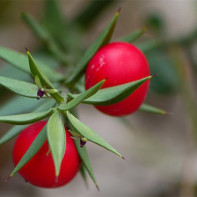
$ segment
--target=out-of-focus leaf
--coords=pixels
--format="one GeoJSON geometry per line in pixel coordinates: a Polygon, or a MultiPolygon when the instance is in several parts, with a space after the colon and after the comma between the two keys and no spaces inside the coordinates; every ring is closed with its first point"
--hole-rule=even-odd
{"type": "Polygon", "coordinates": [[[145,103],[141,105],[139,109],[140,111],[152,113],[164,115],[166,114],[166,111],[160,108],[158,108],[154,106],[147,104],[145,104],[145,103]]]}
{"type": "MultiPolygon", "coordinates": [[[[10,140],[16,136],[24,129],[28,126],[26,125],[18,125],[14,126],[8,131],[0,138],[0,145],[10,140]]],[[[42,104],[37,108],[33,111],[35,112],[39,112],[42,111],[47,110],[54,106],[56,102],[54,101],[56,100],[51,99],[51,100],[43,102],[43,104],[42,104]]]]}
{"type": "Polygon", "coordinates": [[[26,13],[23,13],[22,16],[22,18],[31,29],[42,42],[44,43],[51,53],[53,53],[56,57],[58,59],[65,65],[67,64],[66,55],[61,51],[59,47],[54,41],[49,32],[42,26],[30,15],[26,13]]]}
{"type": "Polygon", "coordinates": [[[98,185],[94,174],[90,160],[88,154],[86,147],[80,147],[80,143],[79,140],[75,140],[75,144],[80,157],[83,164],[91,178],[98,190],[98,185]]]}
{"type": "Polygon", "coordinates": [[[90,60],[100,47],[101,47],[109,42],[112,36],[116,23],[117,20],[119,15],[119,12],[116,12],[115,16],[112,19],[108,25],[102,32],[100,35],[91,46],[90,46],[77,65],[76,69],[75,70],[71,76],[66,82],[67,85],[71,85],[76,82],[76,81],[80,79],[80,77],[81,73],[85,70],[86,66],[90,60]]]}
{"type": "Polygon", "coordinates": [[[166,94],[175,93],[179,86],[178,83],[178,77],[174,66],[170,58],[167,53],[164,49],[154,49],[156,50],[149,51],[146,55],[146,56],[148,60],[151,72],[152,73],[156,73],[158,74],[157,77],[153,78],[151,81],[150,86],[151,90],[157,93],[162,94],[166,94]]]}
{"type": "Polygon", "coordinates": [[[60,6],[57,0],[47,0],[45,6],[44,20],[42,22],[43,24],[54,38],[58,41],[59,44],[67,45],[67,39],[68,37],[66,29],[66,23],[64,18],[61,13],[60,6]]]}
{"type": "Polygon", "coordinates": [[[53,109],[51,108],[50,110],[43,112],[29,113],[25,114],[13,115],[4,116],[0,116],[0,122],[3,122],[13,124],[20,125],[33,123],[43,119],[48,116],[52,113],[53,113],[53,109]]]}
{"type": "MultiPolygon", "coordinates": [[[[142,79],[132,82],[121,85],[116,86],[108,88],[100,89],[97,93],[82,102],[84,103],[96,105],[110,105],[121,101],[126,98],[132,93],[145,82],[153,77],[151,76],[149,76],[142,79]]],[[[71,93],[68,95],[74,98],[78,95],[74,94],[71,94],[71,93]]]]}
{"type": "Polygon", "coordinates": [[[79,104],[84,100],[90,97],[96,93],[101,87],[104,84],[105,80],[102,80],[102,81],[98,83],[89,89],[80,94],[72,100],[70,102],[66,103],[60,104],[59,109],[63,111],[68,110],[72,108],[77,106],[79,104]]]}
{"type": "Polygon", "coordinates": [[[141,43],[135,43],[135,44],[139,49],[145,53],[147,53],[147,52],[157,48],[161,46],[162,42],[158,40],[153,39],[153,40],[144,41],[141,43]]]}
{"type": "Polygon", "coordinates": [[[105,1],[91,0],[86,7],[81,10],[82,11],[78,13],[71,22],[74,25],[79,25],[81,28],[86,29],[90,26],[101,13],[108,7],[116,2],[118,2],[118,0],[109,0],[105,1]]]}
{"type": "Polygon", "coordinates": [[[53,113],[49,120],[47,124],[47,136],[50,148],[55,166],[55,173],[57,177],[59,176],[62,160],[64,156],[66,148],[66,135],[64,126],[61,118],[61,114],[60,113],[56,111],[57,112],[53,113]]]}
{"type": "MultiPolygon", "coordinates": [[[[34,60],[29,51],[27,51],[28,58],[29,60],[29,64],[31,72],[34,78],[37,76],[38,77],[40,81],[42,86],[45,87],[47,86],[47,88],[54,89],[55,89],[55,88],[48,78],[37,65],[34,60]]],[[[51,94],[51,96],[61,102],[62,101],[64,101],[64,99],[58,91],[55,93],[51,94]]]]}
{"type": "Polygon", "coordinates": [[[32,109],[33,109],[38,105],[44,101],[42,100],[38,101],[37,99],[33,99],[25,97],[17,96],[12,97],[14,98],[8,98],[10,99],[1,105],[0,110],[0,114],[1,116],[6,115],[9,113],[10,115],[14,114],[25,113],[23,112],[28,112],[32,109]]]}
{"type": "MultiPolygon", "coordinates": [[[[29,74],[30,74],[30,69],[28,64],[28,60],[27,56],[23,54],[7,48],[1,47],[0,48],[0,59],[1,59],[7,62],[18,69],[29,74]]],[[[40,68],[42,68],[43,72],[53,81],[58,81],[63,79],[64,77],[63,75],[57,72],[46,65],[40,61],[36,60],[36,61],[40,68]]]]}
{"type": "Polygon", "coordinates": [[[23,81],[21,81],[13,79],[0,76],[0,85],[19,95],[32,98],[36,98],[37,94],[37,86],[31,83],[23,81]]]}
{"type": "Polygon", "coordinates": [[[130,34],[119,39],[119,41],[128,42],[132,43],[133,42],[143,35],[146,30],[146,28],[142,28],[142,29],[135,31],[130,34]]]}
{"type": "Polygon", "coordinates": [[[30,75],[14,67],[7,64],[3,64],[1,68],[0,66],[0,75],[6,77],[14,79],[26,81],[30,81],[31,79],[30,75]]]}
{"type": "Polygon", "coordinates": [[[96,133],[89,128],[83,123],[75,117],[69,112],[67,110],[67,117],[70,123],[74,129],[75,130],[90,141],[110,151],[114,153],[120,157],[123,158],[123,156],[110,145],[104,140],[96,133]]]}
{"type": "Polygon", "coordinates": [[[30,146],[29,148],[23,156],[12,172],[10,175],[11,178],[16,172],[17,172],[32,158],[40,149],[45,142],[47,137],[46,125],[45,127],[44,125],[44,127],[37,136],[33,142],[30,146]]]}

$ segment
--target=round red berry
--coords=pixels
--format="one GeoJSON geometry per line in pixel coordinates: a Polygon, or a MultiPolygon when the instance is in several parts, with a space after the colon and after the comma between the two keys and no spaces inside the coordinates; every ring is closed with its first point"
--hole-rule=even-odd
{"type": "MultiPolygon", "coordinates": [[[[123,84],[141,79],[150,75],[150,71],[148,63],[146,58],[142,52],[138,48],[131,44],[124,42],[115,42],[106,45],[100,49],[98,51],[93,57],[90,61],[87,67],[85,78],[85,85],[86,89],[88,89],[100,81],[106,78],[106,81],[102,87],[103,88],[111,87],[123,84]]],[[[114,116],[122,116],[130,114],[136,111],[144,101],[148,91],[149,85],[149,81],[147,81],[136,90],[128,97],[122,101],[111,105],[103,106],[96,106],[97,109],[106,114],[114,116]]]]}
{"type": "MultiPolygon", "coordinates": [[[[70,134],[65,127],[66,137],[66,149],[64,157],[62,162],[61,167],[60,173],[58,177],[55,176],[55,168],[54,164],[47,140],[46,141],[41,148],[36,154],[19,172],[24,178],[28,182],[34,185],[41,187],[49,188],[58,187],[66,184],[74,178],[78,171],[80,167],[80,160],[73,140],[70,134]]],[[[21,132],[19,136],[18,136],[14,145],[13,152],[13,157],[14,165],[16,166],[22,157],[28,149],[36,137],[45,125],[48,122],[44,121],[40,121],[29,126],[21,132]]]]}

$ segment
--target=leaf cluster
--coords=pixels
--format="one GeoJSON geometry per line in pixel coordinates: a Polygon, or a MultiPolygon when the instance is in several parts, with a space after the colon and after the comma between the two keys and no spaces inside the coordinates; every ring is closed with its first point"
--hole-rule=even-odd
{"type": "MultiPolygon", "coordinates": [[[[102,46],[110,42],[114,31],[119,14],[118,10],[108,24],[94,41],[79,58],[78,63],[72,64],[74,57],[70,58],[70,54],[74,54],[72,50],[76,49],[76,44],[74,40],[78,40],[78,27],[86,23],[87,17],[85,14],[86,10],[90,9],[89,7],[85,8],[76,18],[69,23],[65,21],[60,11],[58,3],[54,0],[46,0],[46,8],[44,18],[41,23],[34,19],[31,15],[25,13],[21,14],[23,19],[38,38],[44,45],[45,49],[51,53],[58,63],[60,63],[62,72],[57,71],[56,67],[52,68],[47,63],[38,59],[27,50],[26,55],[4,47],[0,47],[0,59],[6,62],[13,67],[25,73],[29,76],[29,81],[21,80],[3,76],[0,76],[0,85],[12,92],[21,96],[13,99],[3,107],[10,110],[11,115],[0,116],[0,122],[4,122],[16,125],[12,128],[0,138],[0,144],[4,143],[18,135],[27,125],[48,118],[48,122],[36,138],[18,164],[13,171],[10,176],[12,176],[24,166],[39,150],[47,139],[48,140],[54,163],[56,176],[59,176],[61,164],[65,153],[66,147],[65,124],[69,130],[75,141],[78,152],[82,162],[81,171],[85,181],[87,171],[97,187],[98,185],[92,169],[91,163],[85,146],[81,148],[80,143],[80,139],[94,143],[108,150],[122,158],[124,157],[114,148],[89,127],[79,120],[73,112],[78,105],[82,103],[93,105],[110,105],[121,101],[127,97],[148,80],[152,79],[152,75],[133,82],[105,89],[100,89],[105,82],[105,79],[87,90],[78,87],[84,87],[83,80],[84,72],[89,61],[102,46]],[[16,110],[17,115],[12,115],[12,105],[9,103],[25,103],[27,98],[30,101],[28,106],[19,104],[20,108],[16,110]],[[34,111],[27,113],[20,113],[28,108],[30,109],[34,108],[34,111]],[[39,91],[43,92],[44,96],[38,100],[39,91]]],[[[145,30],[143,27],[141,30],[134,31],[131,34],[119,39],[126,42],[133,42],[143,34],[145,30]]],[[[145,104],[140,107],[143,111],[160,114],[165,114],[165,111],[149,105],[145,104]]],[[[92,1],[90,7],[95,7],[99,1],[92,1]]],[[[103,0],[101,8],[105,5],[103,0]]]]}

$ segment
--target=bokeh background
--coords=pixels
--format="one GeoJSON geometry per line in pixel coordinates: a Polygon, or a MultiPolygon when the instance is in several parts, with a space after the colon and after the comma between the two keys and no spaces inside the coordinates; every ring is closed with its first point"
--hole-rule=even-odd
{"type": "MultiPolygon", "coordinates": [[[[99,193],[90,179],[87,189],[79,173],[71,183],[63,187],[56,189],[43,189],[35,187],[25,182],[18,174],[6,183],[5,180],[13,169],[12,152],[13,140],[0,147],[0,196],[7,197],[35,196],[40,197],[64,196],[81,197],[150,197],[189,197],[196,196],[197,160],[197,151],[195,135],[197,128],[195,119],[197,123],[196,98],[196,81],[197,49],[195,32],[197,28],[197,2],[192,0],[117,0],[110,2],[108,6],[104,7],[88,26],[81,27],[83,39],[78,43],[78,47],[82,49],[90,44],[107,24],[115,12],[121,7],[121,12],[114,35],[113,40],[146,26],[148,31],[136,42],[136,46],[156,38],[162,42],[162,46],[171,43],[170,47],[156,47],[146,53],[150,64],[152,74],[159,73],[152,82],[148,97],[147,102],[166,110],[168,115],[158,115],[139,112],[121,119],[115,118],[102,114],[91,106],[81,104],[78,108],[80,119],[98,133],[127,158],[122,160],[109,152],[89,142],[87,146],[95,173],[100,189],[99,193]],[[179,74],[182,68],[183,75],[179,74]],[[182,57],[177,57],[177,53],[182,57]],[[176,59],[181,60],[177,63],[176,59]]],[[[38,19],[42,17],[45,4],[45,0],[0,0],[0,45],[22,52],[27,48],[32,51],[36,51],[41,44],[21,19],[21,12],[28,12],[38,19]]],[[[66,21],[72,21],[84,9],[90,4],[92,0],[60,0],[60,7],[66,21]]],[[[1,105],[0,114],[9,114],[14,106],[5,107],[12,95],[1,88],[0,99],[1,105]]],[[[10,125],[0,123],[0,128],[2,135],[9,129],[10,125]]],[[[0,74],[4,75],[7,65],[0,60],[0,74]]],[[[16,77],[16,70],[13,69],[9,76],[16,77]]],[[[98,4],[103,0],[97,0],[98,4]]]]}

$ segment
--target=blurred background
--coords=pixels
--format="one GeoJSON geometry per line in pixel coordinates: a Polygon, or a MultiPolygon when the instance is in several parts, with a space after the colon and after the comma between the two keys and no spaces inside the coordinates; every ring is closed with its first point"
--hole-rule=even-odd
{"type": "MultiPolygon", "coordinates": [[[[78,0],[59,0],[59,6],[69,28],[67,32],[72,32],[75,36],[70,54],[65,52],[65,56],[69,58],[72,63],[76,63],[80,56],[84,51],[94,40],[108,23],[116,11],[121,7],[120,15],[113,38],[114,41],[121,37],[146,26],[147,30],[143,36],[133,43],[144,49],[149,62],[152,74],[158,73],[156,77],[152,80],[147,102],[155,106],[165,109],[169,113],[165,115],[159,115],[139,112],[121,119],[111,117],[100,113],[94,107],[87,105],[80,105],[78,109],[80,119],[122,153],[126,159],[122,160],[109,152],[89,142],[87,147],[95,174],[101,191],[97,191],[92,181],[88,179],[89,184],[87,189],[79,173],[73,181],[64,187],[56,189],[43,189],[35,187],[25,182],[18,174],[6,183],[5,180],[13,169],[12,156],[12,148],[14,140],[2,145],[0,149],[0,196],[7,197],[33,196],[40,197],[60,196],[85,197],[132,197],[188,197],[197,196],[196,190],[197,172],[197,134],[196,80],[197,68],[197,2],[193,0],[78,0]]],[[[52,52],[49,48],[49,55],[43,54],[43,40],[35,36],[21,17],[22,11],[31,14],[38,20],[44,22],[46,0],[0,0],[0,46],[7,47],[24,53],[26,47],[51,66],[59,65],[52,52]]],[[[4,115],[10,112],[20,112],[20,106],[28,105],[31,101],[27,99],[14,104],[12,103],[13,95],[1,87],[0,100],[1,104],[0,113],[4,115]]],[[[0,60],[0,75],[27,80],[29,77],[0,60]]],[[[0,128],[2,136],[11,126],[1,123],[0,128]]],[[[55,27],[48,27],[52,32],[55,27]]]]}

